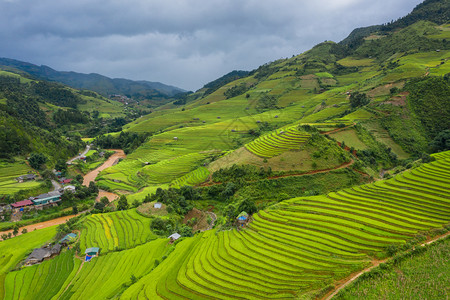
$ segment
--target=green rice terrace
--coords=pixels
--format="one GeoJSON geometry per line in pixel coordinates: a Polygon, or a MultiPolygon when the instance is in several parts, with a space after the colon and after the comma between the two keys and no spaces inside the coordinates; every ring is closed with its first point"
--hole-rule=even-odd
{"type": "Polygon", "coordinates": [[[450,30],[447,1],[426,0],[407,16],[386,24],[356,29],[340,43],[325,41],[303,53],[267,63],[251,71],[233,71],[195,91],[171,95],[138,93],[107,98],[91,91],[72,88],[56,82],[49,82],[0,64],[0,224],[5,231],[0,232],[0,299],[315,299],[377,299],[381,298],[448,299],[448,261],[436,256],[447,257],[450,225],[450,30]],[[43,193],[54,193],[52,202],[34,205],[43,193]],[[420,279],[414,261],[429,274],[420,279]]]}

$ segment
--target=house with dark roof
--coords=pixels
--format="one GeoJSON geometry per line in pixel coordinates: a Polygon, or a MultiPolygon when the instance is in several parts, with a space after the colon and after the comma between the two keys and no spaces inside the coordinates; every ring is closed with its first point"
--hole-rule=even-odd
{"type": "Polygon", "coordinates": [[[36,175],[34,174],[25,174],[27,175],[23,175],[16,178],[16,180],[20,183],[25,181],[29,181],[34,180],[36,179],[36,175]]]}
{"type": "Polygon", "coordinates": [[[56,206],[59,201],[60,203],[61,199],[61,193],[58,191],[51,191],[53,192],[45,193],[33,198],[32,201],[36,209],[42,209],[49,206],[56,206]]]}
{"type": "Polygon", "coordinates": [[[31,265],[42,262],[45,259],[50,258],[59,254],[61,250],[61,246],[58,242],[58,244],[56,244],[52,247],[46,247],[35,249],[33,251],[28,257],[25,262],[25,265],[31,265]]]}

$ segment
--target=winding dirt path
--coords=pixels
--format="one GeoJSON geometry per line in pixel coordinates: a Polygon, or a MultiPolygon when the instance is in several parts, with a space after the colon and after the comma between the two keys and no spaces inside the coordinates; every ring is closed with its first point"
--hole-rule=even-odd
{"type": "Polygon", "coordinates": [[[123,150],[119,149],[108,149],[111,151],[115,151],[115,153],[108,158],[102,165],[90,172],[85,175],[83,179],[83,185],[85,186],[89,186],[90,181],[95,181],[95,179],[101,171],[114,165],[117,164],[120,158],[125,158],[126,156],[123,150]]]}
{"type": "MultiPolygon", "coordinates": [[[[333,298],[339,291],[343,289],[354,281],[363,274],[370,271],[371,270],[377,266],[382,263],[384,263],[392,259],[393,258],[387,258],[389,259],[381,260],[376,260],[372,261],[372,265],[355,274],[349,275],[351,276],[347,278],[342,281],[339,281],[336,289],[330,292],[321,299],[323,300],[329,300],[333,298]]],[[[447,232],[446,234],[436,237],[420,245],[423,246],[428,245],[433,243],[450,235],[450,232],[447,232]]]]}

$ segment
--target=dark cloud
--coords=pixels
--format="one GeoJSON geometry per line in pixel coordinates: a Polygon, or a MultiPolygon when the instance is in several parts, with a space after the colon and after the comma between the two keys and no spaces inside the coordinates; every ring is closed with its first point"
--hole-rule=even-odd
{"type": "Polygon", "coordinates": [[[279,0],[275,1],[255,0],[181,0],[161,1],[151,0],[109,1],[89,0],[66,1],[44,0],[37,1],[15,0],[0,0],[0,56],[48,65],[58,70],[70,70],[88,73],[94,72],[113,77],[121,77],[139,80],[159,81],[195,91],[206,83],[234,69],[253,69],[264,63],[303,52],[319,42],[326,40],[340,41],[356,27],[384,23],[407,14],[421,0],[307,0],[279,0]]]}

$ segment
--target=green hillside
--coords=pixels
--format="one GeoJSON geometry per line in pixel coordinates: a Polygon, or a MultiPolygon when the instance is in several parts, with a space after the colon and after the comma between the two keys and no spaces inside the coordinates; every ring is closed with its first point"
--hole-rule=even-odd
{"type": "MultiPolygon", "coordinates": [[[[19,186],[14,177],[32,170],[26,157],[38,152],[47,156],[47,169],[83,148],[82,137],[100,150],[88,152],[88,158],[100,158],[70,171],[72,177],[102,163],[100,149],[123,149],[126,156],[115,155],[89,188],[76,187],[89,194],[99,188],[102,194],[119,198],[111,202],[105,198],[77,205],[77,195],[65,194],[64,206],[81,215],[55,229],[42,229],[11,238],[3,236],[0,249],[0,299],[323,299],[360,272],[384,262],[395,267],[380,278],[370,273],[338,296],[344,299],[397,295],[404,289],[410,298],[438,298],[436,288],[445,288],[443,268],[431,268],[418,293],[413,285],[418,268],[405,257],[422,250],[418,245],[448,234],[450,227],[450,31],[448,1],[426,0],[408,15],[393,22],[355,30],[341,43],[326,41],[303,53],[265,64],[252,71],[234,71],[207,84],[196,92],[164,98],[164,104],[149,110],[147,104],[123,105],[86,90],[81,91],[58,84],[35,79],[22,72],[1,71],[0,79],[0,133],[4,140],[0,149],[0,194],[17,194],[22,188],[38,192],[43,186],[28,182],[19,186]],[[36,266],[22,268],[20,263],[31,250],[72,231],[77,233],[77,239],[59,255],[36,266]],[[89,262],[83,262],[85,249],[98,246],[101,252],[89,262]],[[405,285],[392,285],[407,277],[405,285]]],[[[425,254],[416,258],[423,269],[442,261],[425,254]]]]}

